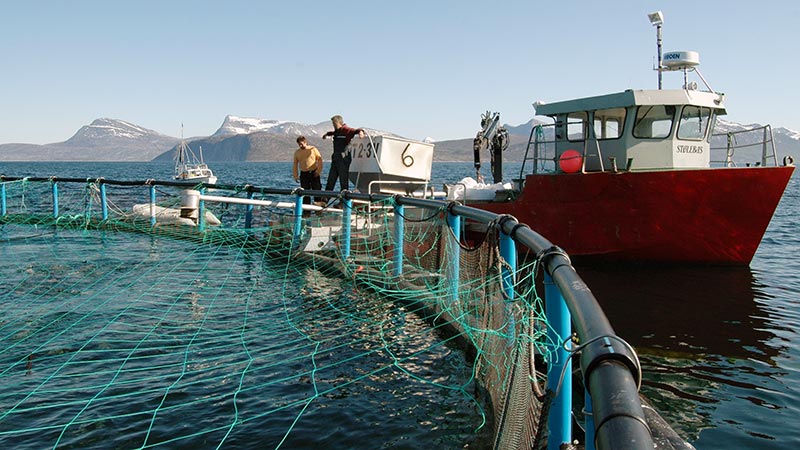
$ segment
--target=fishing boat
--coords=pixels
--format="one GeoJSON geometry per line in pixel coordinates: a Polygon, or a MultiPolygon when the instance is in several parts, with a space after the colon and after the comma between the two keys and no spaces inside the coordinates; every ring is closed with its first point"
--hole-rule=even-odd
{"type": "MultiPolygon", "coordinates": [[[[659,89],[633,90],[556,102],[534,104],[537,115],[552,117],[553,124],[535,126],[531,131],[520,174],[508,188],[494,188],[488,197],[479,189],[462,189],[453,198],[472,206],[500,214],[510,214],[564,248],[572,256],[608,260],[651,262],[747,265],[753,257],[795,168],[790,155],[779,161],[769,126],[762,127],[759,160],[737,166],[731,146],[719,161],[711,157],[713,130],[717,117],[726,114],[725,95],[712,90],[698,69],[699,55],[692,51],[668,52],[661,58],[659,41],[659,89]],[[661,73],[673,71],[683,72],[684,84],[680,89],[661,89],[661,73]],[[702,90],[687,77],[696,73],[706,88],[702,90]]],[[[494,183],[502,182],[502,153],[505,143],[493,115],[487,115],[475,140],[476,168],[480,168],[478,153],[485,148],[492,148],[494,183]]]]}
{"type": "Polygon", "coordinates": [[[217,178],[208,166],[204,163],[201,146],[199,150],[199,157],[193,152],[183,138],[176,149],[174,179],[184,181],[192,181],[200,183],[213,184],[217,183],[217,178]]]}

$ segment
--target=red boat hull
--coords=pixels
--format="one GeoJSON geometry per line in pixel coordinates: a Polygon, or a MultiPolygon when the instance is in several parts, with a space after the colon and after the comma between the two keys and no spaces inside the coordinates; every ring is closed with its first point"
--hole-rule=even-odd
{"type": "Polygon", "coordinates": [[[640,172],[528,175],[522,194],[514,201],[491,203],[468,203],[468,205],[498,213],[510,214],[574,256],[590,256],[609,260],[746,265],[751,261],[793,172],[794,167],[748,167],[640,172]]]}

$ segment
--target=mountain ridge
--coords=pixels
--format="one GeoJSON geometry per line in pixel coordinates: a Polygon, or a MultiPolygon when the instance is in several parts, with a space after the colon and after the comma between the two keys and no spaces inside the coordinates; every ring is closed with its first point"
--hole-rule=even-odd
{"type": "Polygon", "coordinates": [[[0,144],[0,161],[149,161],[163,152],[165,147],[169,148],[177,143],[179,139],[156,132],[123,120],[106,118],[98,118],[89,124],[81,127],[68,140],[49,144],[0,144]]]}
{"type": "MultiPolygon", "coordinates": [[[[66,141],[43,145],[22,143],[0,144],[0,161],[162,161],[171,160],[181,139],[163,134],[120,119],[99,118],[87,125],[83,126],[66,141]]],[[[264,119],[227,115],[218,129],[210,136],[190,138],[185,141],[193,148],[202,147],[206,161],[289,161],[296,146],[295,138],[302,134],[325,155],[330,151],[330,141],[321,140],[322,134],[333,129],[329,121],[310,124],[272,119],[264,119]]],[[[437,141],[427,138],[435,144],[434,161],[473,161],[472,136],[461,139],[437,141]]],[[[504,159],[508,161],[521,161],[533,126],[543,122],[534,118],[520,125],[504,125],[510,136],[510,144],[504,159]]],[[[800,132],[778,126],[771,130],[780,156],[788,155],[800,160],[800,132]]],[[[715,132],[738,132],[746,128],[763,127],[758,124],[745,125],[718,118],[715,132]]],[[[725,146],[725,140],[716,136],[712,142],[715,147],[725,146]]],[[[370,134],[392,134],[384,131],[369,129],[370,134]]],[[[741,144],[746,144],[754,138],[743,138],[741,144]]]]}

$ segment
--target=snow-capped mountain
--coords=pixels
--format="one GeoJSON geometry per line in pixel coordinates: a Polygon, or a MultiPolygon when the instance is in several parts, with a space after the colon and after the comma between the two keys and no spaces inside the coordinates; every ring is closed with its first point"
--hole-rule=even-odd
{"type": "MultiPolygon", "coordinates": [[[[326,132],[333,131],[333,126],[329,120],[314,124],[305,124],[297,122],[272,119],[249,118],[229,115],[225,117],[222,126],[210,137],[226,137],[259,133],[266,133],[275,135],[292,136],[296,137],[302,135],[309,138],[322,137],[326,132]]],[[[363,128],[372,135],[383,135],[398,136],[389,132],[367,128],[363,128]]]]}
{"type": "Polygon", "coordinates": [[[779,133],[785,134],[787,138],[792,139],[799,141],[800,141],[800,132],[799,132],[789,129],[781,127],[776,129],[779,133]]]}
{"type": "Polygon", "coordinates": [[[718,117],[715,124],[715,133],[723,133],[741,131],[741,130],[759,127],[761,125],[755,124],[750,124],[746,125],[735,122],[729,121],[718,117]]]}
{"type": "Polygon", "coordinates": [[[92,140],[111,138],[133,139],[146,138],[150,136],[161,136],[161,134],[153,130],[146,129],[122,120],[106,118],[100,118],[95,120],[89,125],[81,127],[69,141],[92,140]]]}
{"type": "Polygon", "coordinates": [[[178,138],[165,135],[122,120],[106,118],[100,118],[80,128],[72,137],[62,142],[42,145],[26,144],[8,144],[0,145],[0,160],[13,161],[148,161],[174,146],[178,138]]]}
{"type": "MultiPolygon", "coordinates": [[[[714,134],[711,142],[712,150],[719,149],[723,156],[727,153],[729,139],[734,148],[733,155],[739,159],[752,162],[760,161],[762,157],[763,147],[762,143],[769,131],[759,124],[742,124],[718,118],[715,125],[714,134]]],[[[800,154],[800,133],[783,127],[771,128],[771,136],[776,150],[777,162],[781,164],[783,156],[792,155],[796,160],[800,154]]],[[[769,156],[772,147],[768,146],[767,151],[769,156]]],[[[772,162],[768,157],[768,163],[772,162]]],[[[769,135],[766,140],[769,142],[769,135]]]]}
{"type": "Polygon", "coordinates": [[[333,129],[329,121],[322,122],[312,125],[308,125],[295,122],[271,119],[249,118],[229,115],[225,117],[222,126],[211,136],[231,136],[264,132],[275,134],[280,134],[294,136],[304,135],[309,137],[314,136],[321,136],[326,132],[333,129]]]}
{"type": "MultiPolygon", "coordinates": [[[[251,118],[229,115],[224,118],[222,126],[211,136],[191,140],[188,145],[193,148],[202,148],[205,162],[222,161],[284,161],[291,157],[293,151],[297,148],[296,137],[302,135],[308,138],[310,144],[318,147],[324,153],[331,150],[331,141],[322,141],[322,136],[334,128],[329,120],[314,124],[310,124],[272,119],[251,118]]],[[[363,129],[371,136],[385,135],[399,137],[393,133],[367,128],[363,129]]],[[[156,161],[165,161],[171,159],[175,149],[174,147],[155,158],[156,161]]]]}
{"type": "MultiPolygon", "coordinates": [[[[717,134],[742,132],[742,131],[762,128],[762,125],[756,123],[752,124],[742,124],[718,118],[715,125],[714,133],[717,134]]],[[[800,142],[800,132],[795,131],[784,127],[779,127],[777,128],[772,128],[772,133],[776,140],[780,137],[784,139],[793,140],[800,142]]]]}
{"type": "Polygon", "coordinates": [[[94,148],[106,146],[127,147],[131,146],[136,147],[141,146],[161,148],[175,142],[176,138],[164,135],[156,131],[144,128],[123,120],[106,118],[95,119],[91,124],[83,126],[68,140],[54,145],[58,145],[82,148],[94,148]]]}

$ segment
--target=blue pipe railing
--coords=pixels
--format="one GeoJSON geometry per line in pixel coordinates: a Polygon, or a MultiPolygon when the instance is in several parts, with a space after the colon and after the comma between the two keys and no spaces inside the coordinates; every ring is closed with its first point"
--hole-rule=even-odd
{"type": "MultiPolygon", "coordinates": [[[[252,224],[254,205],[248,204],[246,205],[245,222],[245,228],[248,229],[252,228],[252,224]]],[[[247,200],[253,200],[255,194],[252,192],[247,192],[247,200]]]]}
{"type": "MultiPolygon", "coordinates": [[[[548,450],[558,450],[561,444],[571,442],[572,430],[571,424],[572,390],[572,364],[568,354],[563,345],[558,345],[554,359],[548,367],[547,384],[548,390],[556,395],[549,412],[548,421],[549,431],[548,450]]],[[[563,297],[549,274],[545,273],[544,277],[545,299],[545,309],[550,327],[548,331],[548,337],[551,342],[562,343],[569,341],[572,334],[569,311],[563,297]]]]}
{"type": "MultiPolygon", "coordinates": [[[[200,231],[204,231],[206,226],[205,209],[205,200],[200,199],[198,203],[198,228],[200,231]]],[[[205,188],[201,188],[199,193],[204,194],[205,192],[205,188]]]]}
{"type": "Polygon", "coordinates": [[[53,215],[54,219],[59,217],[59,207],[58,186],[58,182],[53,179],[51,183],[52,195],[52,199],[53,207],[52,205],[53,215]]]}
{"type": "MultiPolygon", "coordinates": [[[[579,354],[581,372],[586,393],[587,448],[610,449],[650,449],[654,447],[638,394],[641,375],[637,357],[630,346],[617,336],[592,293],[577,274],[567,255],[545,238],[509,216],[502,217],[490,212],[469,207],[453,202],[395,196],[396,227],[394,231],[396,250],[403,249],[403,207],[414,207],[447,212],[447,223],[456,238],[460,239],[462,220],[468,220],[494,225],[500,235],[500,252],[506,264],[502,278],[505,295],[513,298],[513,280],[516,263],[517,245],[531,249],[545,269],[545,298],[547,319],[555,331],[550,339],[560,345],[556,361],[549,366],[548,388],[556,397],[551,409],[548,421],[550,436],[548,448],[555,449],[572,440],[571,419],[571,358],[564,345],[571,342],[573,327],[581,346],[579,354]]],[[[302,196],[325,198],[340,197],[343,204],[340,250],[345,264],[350,256],[351,234],[351,215],[354,201],[382,201],[391,197],[384,194],[364,194],[348,192],[306,191],[234,186],[216,184],[202,186],[201,193],[208,187],[220,190],[244,191],[251,200],[256,193],[275,195],[296,196],[295,216],[302,217],[302,196]]],[[[79,178],[28,178],[29,182],[48,181],[52,183],[54,217],[58,215],[58,182],[94,182],[100,185],[103,219],[107,220],[106,185],[149,186],[151,203],[155,204],[155,185],[172,186],[187,189],[197,188],[196,183],[164,181],[120,181],[79,178]]],[[[23,180],[23,178],[0,176],[0,213],[7,216],[7,206],[5,182],[23,180]]],[[[450,278],[457,283],[459,249],[455,248],[451,256],[455,261],[449,269],[450,278]]],[[[199,203],[198,230],[205,230],[203,199],[199,203]]],[[[395,271],[402,271],[402,251],[395,251],[395,271]]],[[[251,218],[244,223],[247,228],[251,225],[251,218]]],[[[458,295],[457,285],[453,295],[458,295]]]]}
{"type": "Polygon", "coordinates": [[[344,203],[342,217],[342,248],[340,249],[342,256],[345,260],[350,257],[351,245],[351,219],[353,204],[353,200],[348,198],[344,200],[344,203]]]}
{"type": "Polygon", "coordinates": [[[150,210],[150,224],[153,228],[156,224],[156,214],[155,210],[156,204],[156,189],[154,184],[149,186],[150,210]]]}
{"type": "Polygon", "coordinates": [[[7,202],[6,187],[5,183],[0,183],[0,216],[6,216],[7,214],[7,202]]]}
{"type": "Polygon", "coordinates": [[[399,204],[395,204],[394,208],[395,218],[393,234],[394,245],[393,264],[393,275],[398,276],[402,275],[403,271],[404,241],[404,227],[405,229],[404,207],[399,204]]]}
{"type": "MultiPolygon", "coordinates": [[[[567,255],[545,238],[509,216],[503,220],[494,213],[453,203],[434,200],[405,197],[397,197],[396,201],[403,205],[435,210],[444,210],[467,219],[487,224],[495,223],[499,231],[537,254],[553,284],[548,297],[558,306],[560,317],[551,317],[552,311],[547,311],[548,322],[556,320],[569,322],[570,315],[579,341],[587,343],[580,353],[581,370],[585,385],[591,394],[596,448],[602,449],[653,449],[654,445],[638,395],[638,384],[641,376],[637,358],[630,346],[617,336],[595,298],[577,274],[567,255]]],[[[561,422],[548,425],[557,432],[556,443],[570,442],[569,429],[570,419],[564,420],[562,412],[561,422]]],[[[558,344],[569,342],[572,333],[559,330],[558,344]]],[[[362,200],[376,200],[376,196],[348,193],[347,197],[362,200]]],[[[572,410],[568,399],[562,397],[561,401],[567,411],[572,410]]],[[[566,354],[562,354],[566,365],[569,361],[566,354]]],[[[564,377],[565,381],[571,377],[569,370],[564,377]]],[[[562,382],[562,393],[567,390],[562,382]]]]}
{"type": "MultiPolygon", "coordinates": [[[[295,242],[298,242],[302,235],[303,225],[302,221],[303,205],[303,196],[301,191],[295,196],[294,209],[294,218],[295,218],[293,230],[293,235],[295,242]]],[[[302,189],[298,190],[302,191],[302,189]]]]}
{"type": "Polygon", "coordinates": [[[102,220],[108,220],[108,209],[107,192],[106,185],[101,181],[99,185],[101,200],[101,208],[102,220]]]}
{"type": "Polygon", "coordinates": [[[511,313],[512,303],[511,301],[516,298],[515,292],[514,288],[517,268],[517,253],[515,241],[507,233],[500,231],[499,246],[500,255],[504,262],[501,272],[502,287],[506,301],[504,307],[506,315],[509,319],[507,327],[507,345],[514,345],[516,325],[513,314],[511,313]]]}
{"type": "MultiPolygon", "coordinates": [[[[459,297],[460,281],[460,256],[461,250],[460,246],[458,244],[452,245],[449,250],[450,256],[449,275],[451,294],[453,301],[457,301],[459,297]]],[[[460,216],[452,214],[448,211],[446,218],[448,226],[453,235],[454,241],[457,243],[461,241],[461,226],[462,222],[460,216]]]]}

